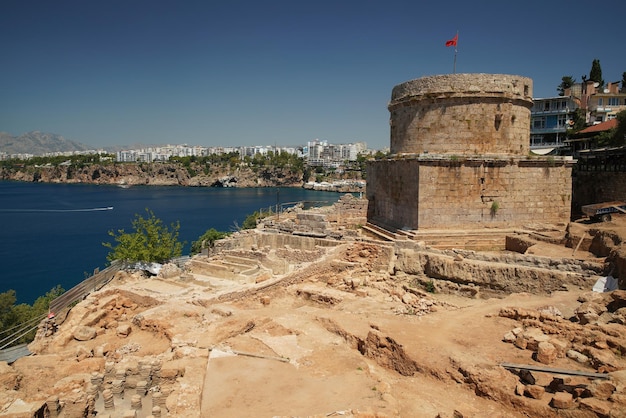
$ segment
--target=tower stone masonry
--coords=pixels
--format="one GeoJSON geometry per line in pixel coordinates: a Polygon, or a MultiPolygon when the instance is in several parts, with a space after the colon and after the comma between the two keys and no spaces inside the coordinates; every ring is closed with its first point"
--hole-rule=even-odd
{"type": "Polygon", "coordinates": [[[367,168],[368,221],[386,227],[409,230],[448,229],[513,228],[529,224],[563,224],[569,222],[572,190],[571,170],[574,162],[571,158],[535,156],[530,153],[530,109],[532,105],[532,79],[523,76],[495,74],[450,74],[425,77],[405,82],[394,87],[389,107],[391,158],[369,162],[367,168]]]}

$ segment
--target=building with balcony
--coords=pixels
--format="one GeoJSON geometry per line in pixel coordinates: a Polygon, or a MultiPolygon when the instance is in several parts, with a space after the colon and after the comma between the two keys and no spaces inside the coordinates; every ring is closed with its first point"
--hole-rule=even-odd
{"type": "Polygon", "coordinates": [[[590,97],[588,112],[589,117],[588,120],[590,124],[597,124],[611,120],[616,118],[617,113],[623,110],[626,110],[626,94],[620,94],[612,95],[604,93],[600,93],[590,97]]]}
{"type": "MultiPolygon", "coordinates": [[[[531,150],[536,153],[544,154],[555,149],[574,146],[574,142],[566,140],[567,130],[573,126],[576,119],[576,112],[583,112],[585,124],[591,126],[603,123],[614,119],[619,112],[626,109],[626,91],[619,88],[619,82],[608,83],[606,87],[601,88],[597,82],[586,81],[582,83],[577,83],[564,91],[564,95],[550,98],[534,98],[531,113],[531,150]]],[[[571,149],[568,153],[579,151],[581,149],[571,149]]],[[[578,146],[582,146],[579,141],[575,141],[578,146]]],[[[589,142],[584,146],[590,146],[589,142]]]]}
{"type": "Polygon", "coordinates": [[[541,150],[553,150],[554,148],[563,147],[566,136],[567,129],[573,125],[576,111],[579,107],[580,100],[575,97],[570,95],[547,98],[534,98],[531,110],[531,124],[530,131],[531,145],[531,150],[542,153],[541,150]]]}

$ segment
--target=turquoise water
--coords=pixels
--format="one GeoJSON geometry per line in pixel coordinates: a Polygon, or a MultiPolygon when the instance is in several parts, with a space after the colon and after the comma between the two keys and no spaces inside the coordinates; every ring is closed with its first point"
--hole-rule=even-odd
{"type": "Polygon", "coordinates": [[[188,254],[191,243],[211,227],[221,231],[231,231],[250,214],[257,210],[275,206],[277,202],[315,201],[319,204],[331,204],[341,196],[336,193],[305,190],[300,188],[219,188],[163,187],[152,186],[123,188],[112,186],[73,184],[49,184],[0,181],[0,258],[2,265],[0,272],[0,293],[12,289],[16,291],[18,302],[32,303],[35,299],[58,284],[67,290],[81,281],[95,269],[106,267],[108,249],[102,246],[102,242],[112,242],[107,231],[123,229],[132,232],[131,222],[137,214],[145,215],[147,207],[168,226],[173,222],[180,221],[179,239],[187,242],[183,253],[188,254]]]}

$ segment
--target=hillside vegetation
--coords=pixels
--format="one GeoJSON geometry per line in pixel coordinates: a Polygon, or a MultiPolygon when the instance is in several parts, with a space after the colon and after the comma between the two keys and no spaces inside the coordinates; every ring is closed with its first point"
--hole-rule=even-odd
{"type": "Polygon", "coordinates": [[[35,157],[23,160],[15,159],[0,161],[0,180],[8,180],[34,182],[108,184],[127,185],[164,185],[226,187],[299,187],[310,180],[323,181],[330,181],[338,179],[360,179],[364,176],[359,163],[340,174],[333,169],[307,167],[303,159],[285,152],[276,154],[258,155],[252,157],[246,156],[242,158],[236,153],[232,153],[202,157],[173,157],[167,162],[147,163],[143,162],[121,163],[113,161],[113,156],[92,154],[67,157],[35,157]]]}

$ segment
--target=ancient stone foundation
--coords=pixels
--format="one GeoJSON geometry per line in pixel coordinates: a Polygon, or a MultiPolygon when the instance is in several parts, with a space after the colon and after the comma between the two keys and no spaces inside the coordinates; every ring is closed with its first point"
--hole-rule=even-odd
{"type": "Polygon", "coordinates": [[[500,228],[520,227],[526,224],[564,224],[569,220],[571,196],[571,161],[515,158],[505,159],[469,158],[460,159],[442,157],[438,158],[399,158],[371,163],[368,167],[368,220],[395,228],[416,230],[426,228],[449,229],[464,229],[481,227],[500,228]]]}

